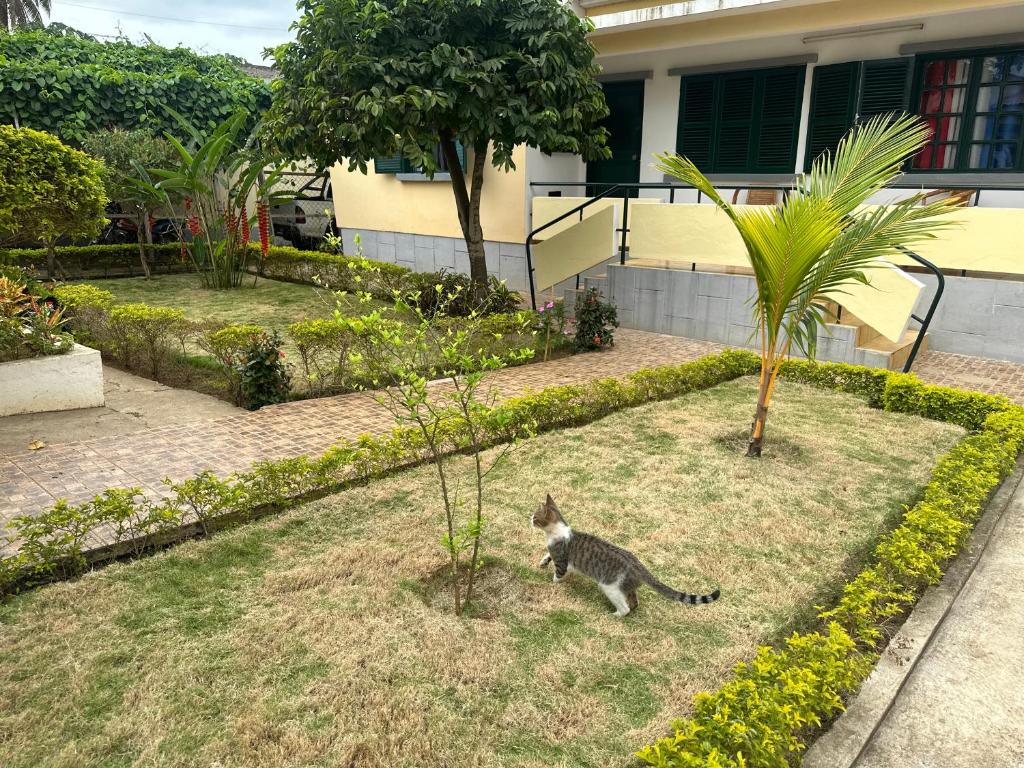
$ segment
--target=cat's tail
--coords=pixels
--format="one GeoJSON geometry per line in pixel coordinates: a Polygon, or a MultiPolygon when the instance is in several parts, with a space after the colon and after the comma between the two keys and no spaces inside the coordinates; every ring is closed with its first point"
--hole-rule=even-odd
{"type": "Polygon", "coordinates": [[[709,594],[700,595],[678,591],[661,582],[645,568],[641,568],[641,577],[647,584],[664,597],[670,600],[692,605],[712,603],[720,598],[720,590],[716,589],[709,594]]]}

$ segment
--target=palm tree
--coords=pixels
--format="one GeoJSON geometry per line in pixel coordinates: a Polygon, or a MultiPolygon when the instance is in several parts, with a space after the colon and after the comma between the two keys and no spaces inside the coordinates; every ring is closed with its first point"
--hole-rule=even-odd
{"type": "Polygon", "coordinates": [[[51,0],[0,0],[0,22],[5,31],[12,32],[18,27],[42,23],[42,12],[49,16],[51,8],[51,0]]]}
{"type": "Polygon", "coordinates": [[[658,155],[658,169],[700,190],[729,216],[744,241],[756,281],[753,313],[761,350],[761,368],[757,406],[746,455],[760,457],[769,406],[781,365],[793,349],[813,359],[818,331],[825,319],[827,301],[836,299],[851,282],[869,283],[867,271],[900,247],[934,237],[934,231],[950,222],[936,219],[951,210],[946,202],[922,205],[920,194],[890,206],[863,207],[868,199],[898,177],[905,162],[922,148],[930,135],[927,126],[915,117],[882,115],[855,127],[840,143],[835,152],[819,156],[809,173],[798,178],[794,189],[780,205],[739,212],[729,205],[690,160],[676,155],[658,155]]]}

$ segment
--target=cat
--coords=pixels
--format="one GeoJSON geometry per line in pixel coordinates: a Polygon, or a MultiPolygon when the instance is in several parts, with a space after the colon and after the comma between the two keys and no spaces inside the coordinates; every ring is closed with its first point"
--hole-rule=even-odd
{"type": "Polygon", "coordinates": [[[680,592],[662,583],[630,552],[593,535],[574,531],[566,523],[552,497],[548,494],[531,518],[532,525],[546,532],[548,553],[538,565],[543,568],[553,561],[555,565],[554,582],[561,582],[570,570],[580,572],[594,579],[616,609],[615,615],[623,618],[638,607],[637,587],[645,583],[667,599],[693,605],[712,603],[720,597],[720,590],[716,589],[709,594],[699,595],[680,592]]]}

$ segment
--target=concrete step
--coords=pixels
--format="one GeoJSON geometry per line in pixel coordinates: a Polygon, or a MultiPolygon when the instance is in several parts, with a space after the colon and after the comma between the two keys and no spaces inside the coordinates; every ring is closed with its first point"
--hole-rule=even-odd
{"type": "MultiPolygon", "coordinates": [[[[864,364],[895,370],[902,370],[919,335],[919,330],[907,330],[899,342],[895,342],[876,334],[875,337],[864,343],[858,342],[857,347],[858,359],[863,358],[864,364]]],[[[919,350],[919,354],[926,352],[928,347],[928,338],[926,333],[919,350]]]]}
{"type": "Polygon", "coordinates": [[[583,288],[585,289],[596,288],[603,293],[606,293],[608,288],[608,280],[606,274],[599,274],[601,275],[589,276],[584,277],[583,282],[583,288]]]}

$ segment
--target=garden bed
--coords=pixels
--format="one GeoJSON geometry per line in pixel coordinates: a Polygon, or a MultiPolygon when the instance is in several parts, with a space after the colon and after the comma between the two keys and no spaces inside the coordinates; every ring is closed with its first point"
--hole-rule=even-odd
{"type": "Polygon", "coordinates": [[[101,358],[98,351],[77,344],[65,354],[34,357],[0,363],[0,417],[14,415],[98,407],[104,405],[104,390],[101,358]]]}
{"type": "Polygon", "coordinates": [[[964,432],[956,426],[872,409],[857,398],[782,382],[763,460],[746,460],[740,449],[757,382],[743,378],[703,392],[623,411],[588,426],[551,433],[527,442],[493,474],[478,617],[456,620],[431,576],[444,561],[438,544],[439,512],[429,468],[418,468],[302,506],[283,516],[15,598],[0,610],[3,640],[0,644],[0,738],[13,766],[130,764],[375,765],[590,766],[624,764],[628,754],[661,734],[671,718],[691,712],[691,693],[721,685],[734,663],[814,618],[814,605],[832,602],[845,580],[860,568],[877,538],[918,495],[935,462],[964,432]],[[632,548],[666,581],[687,591],[722,587],[723,600],[707,609],[668,604],[646,589],[637,614],[619,621],[597,588],[576,576],[558,587],[537,566],[544,538],[527,526],[529,513],[546,491],[555,495],[570,523],[632,548]]]}

